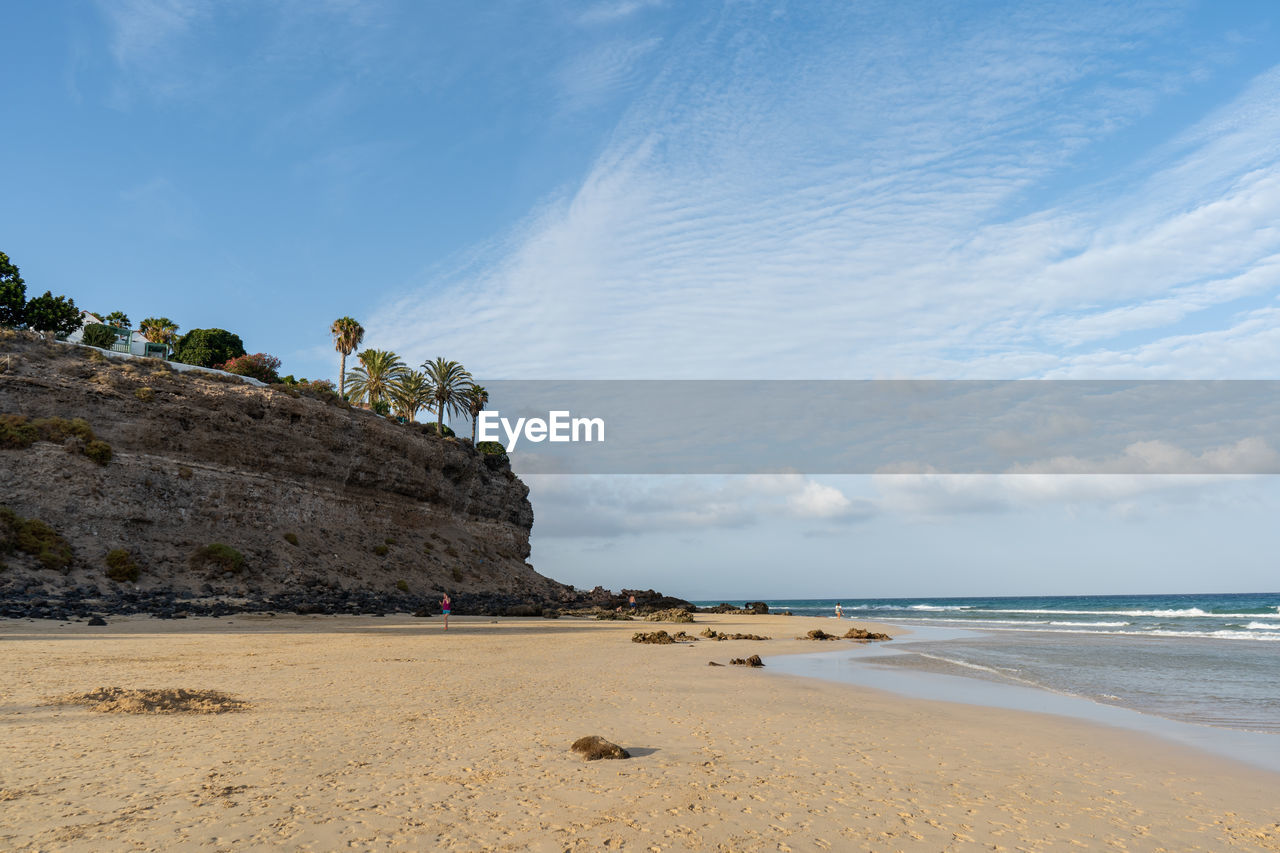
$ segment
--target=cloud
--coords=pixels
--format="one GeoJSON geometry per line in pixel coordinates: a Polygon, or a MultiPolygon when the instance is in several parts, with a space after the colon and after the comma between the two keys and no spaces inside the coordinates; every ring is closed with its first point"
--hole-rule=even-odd
{"type": "MultiPolygon", "coordinates": [[[[635,96],[605,149],[581,181],[548,201],[515,230],[446,276],[434,274],[377,313],[368,325],[380,341],[418,358],[426,343],[466,355],[473,371],[504,377],[991,377],[1114,375],[1183,342],[1187,322],[1205,323],[1204,333],[1233,334],[1220,309],[1271,298],[1280,287],[1280,164],[1272,140],[1280,134],[1280,69],[1260,74],[1236,99],[1124,170],[1086,184],[1072,184],[1080,152],[1109,141],[1188,82],[1193,72],[1161,61],[1151,46],[1179,36],[1180,18],[1166,9],[1095,6],[1070,12],[1045,6],[1007,19],[976,15],[943,20],[934,33],[906,15],[820,2],[807,8],[808,28],[780,28],[750,4],[730,5],[712,22],[694,22],[645,56],[649,83],[635,96]],[[456,324],[441,320],[463,297],[486,307],[456,324]],[[474,339],[495,343],[475,353],[474,339]]],[[[1280,354],[1277,342],[1257,329],[1249,370],[1280,354]]],[[[1195,375],[1255,376],[1230,369],[1225,360],[1195,375]]],[[[1170,352],[1172,371],[1193,360],[1170,352]]],[[[599,80],[616,79],[605,61],[599,80]]]]}
{"type": "Polygon", "coordinates": [[[589,476],[525,475],[538,514],[535,529],[539,538],[608,538],[665,531],[699,532],[742,529],[778,520],[843,524],[868,519],[875,509],[863,499],[850,499],[837,488],[794,474],[717,477],[669,476],[589,476]]]}
{"type": "Polygon", "coordinates": [[[116,61],[122,65],[133,65],[145,63],[159,53],[168,51],[174,42],[187,34],[194,24],[206,17],[211,9],[208,0],[99,0],[98,5],[112,29],[111,52],[116,61]]]}
{"type": "Polygon", "coordinates": [[[594,4],[579,15],[577,21],[581,26],[592,26],[615,23],[629,18],[644,10],[664,6],[666,0],[613,0],[613,2],[603,2],[594,4]]]}
{"type": "Polygon", "coordinates": [[[1183,502],[1199,500],[1228,486],[1257,481],[1261,472],[1280,473],[1280,455],[1262,439],[1255,437],[1195,454],[1165,441],[1135,442],[1122,453],[1105,459],[1084,459],[1068,455],[1012,466],[1006,474],[982,475],[945,474],[930,470],[911,473],[884,473],[871,478],[879,495],[877,504],[882,512],[938,516],[1014,511],[1044,505],[1098,506],[1126,514],[1133,513],[1136,499],[1143,498],[1148,509],[1158,504],[1153,498],[1183,502]]]}
{"type": "Polygon", "coordinates": [[[634,40],[616,40],[594,45],[566,62],[557,75],[565,110],[570,112],[592,108],[608,98],[616,96],[639,85],[642,80],[640,67],[643,59],[657,48],[661,40],[657,37],[634,40]]]}

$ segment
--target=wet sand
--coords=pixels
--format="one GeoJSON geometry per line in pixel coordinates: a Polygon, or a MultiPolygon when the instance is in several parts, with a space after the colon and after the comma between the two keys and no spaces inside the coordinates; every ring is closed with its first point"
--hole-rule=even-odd
{"type": "Polygon", "coordinates": [[[195,620],[112,619],[109,626],[21,621],[0,622],[0,848],[20,850],[338,850],[1019,850],[1280,850],[1280,777],[1151,737],[1061,717],[898,697],[889,693],[708,663],[759,653],[763,658],[836,647],[792,638],[831,620],[698,615],[698,625],[454,617],[446,635],[439,618],[255,616],[195,620]],[[99,713],[85,706],[45,704],[52,699],[102,688],[212,690],[249,703],[248,709],[199,714],[99,713]],[[774,636],[770,642],[734,641],[655,646],[630,643],[634,631],[706,627],[774,636]],[[574,739],[598,733],[632,751],[631,760],[586,762],[568,750],[574,739]]]}

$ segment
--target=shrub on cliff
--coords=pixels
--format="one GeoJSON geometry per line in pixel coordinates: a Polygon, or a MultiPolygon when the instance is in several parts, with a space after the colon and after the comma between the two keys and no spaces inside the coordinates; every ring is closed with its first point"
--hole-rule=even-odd
{"type": "Polygon", "coordinates": [[[9,449],[23,449],[28,447],[40,438],[38,430],[30,424],[26,416],[10,414],[0,414],[0,448],[9,449]]]}
{"type": "Polygon", "coordinates": [[[111,461],[113,454],[112,449],[108,443],[100,440],[95,440],[87,443],[84,447],[82,452],[88,458],[100,465],[105,466],[111,461]]]}
{"type": "Polygon", "coordinates": [[[220,369],[237,375],[251,377],[266,383],[274,383],[279,381],[278,369],[281,363],[280,358],[264,353],[242,355],[217,366],[220,369]]]}
{"type": "Polygon", "coordinates": [[[505,448],[500,442],[494,441],[482,441],[476,444],[477,451],[484,455],[503,456],[507,456],[505,448]]]}
{"type": "Polygon", "coordinates": [[[108,443],[98,440],[88,422],[80,418],[68,419],[56,417],[29,419],[24,415],[6,414],[0,416],[0,449],[24,449],[39,441],[62,444],[73,438],[72,448],[101,465],[109,464],[113,451],[108,443]]]}
{"type": "Polygon", "coordinates": [[[0,555],[19,552],[34,556],[45,569],[65,571],[70,567],[73,557],[73,553],[69,543],[52,528],[40,520],[23,518],[7,507],[0,506],[0,555]]]}
{"type": "Polygon", "coordinates": [[[176,339],[173,358],[177,361],[198,366],[211,367],[245,355],[243,343],[239,336],[222,329],[195,329],[176,339]]]}
{"type": "Polygon", "coordinates": [[[140,570],[126,549],[114,549],[107,553],[105,560],[107,567],[106,576],[112,580],[119,582],[136,582],[140,575],[140,570]]]}
{"type": "Polygon", "coordinates": [[[243,567],[244,557],[239,551],[227,545],[220,543],[212,543],[195,550],[189,559],[189,565],[195,570],[207,570],[216,574],[223,573],[239,574],[243,567]]]}
{"type": "Polygon", "coordinates": [[[118,335],[113,327],[103,324],[90,324],[85,326],[82,340],[84,344],[102,349],[110,349],[115,343],[118,335]]]}

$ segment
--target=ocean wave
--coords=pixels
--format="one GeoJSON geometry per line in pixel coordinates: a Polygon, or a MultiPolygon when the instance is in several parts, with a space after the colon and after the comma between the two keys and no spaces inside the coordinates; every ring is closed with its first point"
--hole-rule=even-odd
{"type": "Polygon", "coordinates": [[[1138,630],[1115,630],[1114,626],[1102,630],[1091,630],[1087,628],[1100,628],[1102,623],[1083,623],[1089,627],[1054,627],[1055,623],[1039,621],[1005,620],[962,620],[944,618],[900,617],[895,620],[908,624],[953,623],[960,622],[977,630],[1000,631],[1021,631],[1041,633],[1084,634],[1149,637],[1233,639],[1264,641],[1280,641],[1280,630],[1265,626],[1262,631],[1224,629],[1213,631],[1180,630],[1153,628],[1138,630]]]}
{"type": "Polygon", "coordinates": [[[1127,621],[1113,622],[1085,622],[1063,621],[1049,621],[1047,624],[1054,626],[1085,627],[1122,627],[1131,625],[1132,623],[1127,621]]]}
{"type": "Polygon", "coordinates": [[[992,667],[948,657],[920,652],[910,652],[915,656],[974,670],[986,672],[1014,681],[1037,687],[1044,687],[1037,682],[1015,675],[1016,669],[992,667]]]}
{"type": "MultiPolygon", "coordinates": [[[[1175,618],[1208,618],[1239,619],[1243,617],[1280,620],[1280,613],[1212,613],[1196,608],[1145,610],[1067,610],[1043,608],[1039,609],[991,609],[951,608],[952,609],[965,609],[974,614],[1016,614],[1062,616],[1070,615],[1089,616],[1113,616],[1175,618]]],[[[926,608],[914,607],[910,609],[943,609],[930,606],[926,608]]]]}
{"type": "Polygon", "coordinates": [[[1256,622],[1250,622],[1245,627],[1251,630],[1269,630],[1280,631],[1280,623],[1275,624],[1271,624],[1256,622]]]}
{"type": "Polygon", "coordinates": [[[916,611],[969,611],[973,609],[971,606],[938,606],[927,604],[908,605],[905,609],[916,611]]]}

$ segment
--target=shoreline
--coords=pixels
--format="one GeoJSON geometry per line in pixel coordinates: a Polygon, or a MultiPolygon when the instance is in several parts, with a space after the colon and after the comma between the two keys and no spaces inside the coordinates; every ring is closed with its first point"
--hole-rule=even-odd
{"type": "MultiPolygon", "coordinates": [[[[1183,721],[1121,704],[1107,704],[1086,696],[1031,682],[1021,684],[974,674],[897,668],[878,663],[877,659],[911,652],[898,648],[874,646],[816,651],[795,656],[779,667],[782,674],[886,691],[898,696],[926,701],[945,702],[1068,718],[1113,729],[1137,732],[1276,775],[1280,784],[1280,734],[1183,721]]],[[[951,628],[927,628],[919,626],[913,639],[903,638],[902,645],[946,641],[946,635],[981,633],[981,629],[951,628]]],[[[887,623],[892,631],[900,628],[892,623],[887,623]]]]}
{"type": "Polygon", "coordinates": [[[1277,776],[1157,739],[1070,719],[910,698],[810,679],[781,678],[739,667],[707,668],[707,661],[757,654],[769,658],[817,651],[830,644],[792,638],[831,623],[826,618],[696,615],[697,626],[772,635],[772,642],[706,640],[672,647],[630,643],[633,632],[695,626],[568,619],[452,617],[446,634],[438,618],[239,615],[217,619],[116,618],[107,627],[20,620],[0,620],[0,722],[11,736],[0,748],[0,840],[7,849],[110,849],[135,845],[206,851],[282,845],[301,850],[378,846],[387,849],[751,850],[802,849],[931,850],[977,845],[1045,849],[1075,842],[1183,850],[1280,850],[1274,804],[1277,776]],[[102,687],[216,689],[250,702],[248,711],[213,715],[129,715],[41,704],[50,697],[102,687]],[[593,733],[633,750],[632,760],[585,763],[568,752],[569,743],[593,733]]]}

